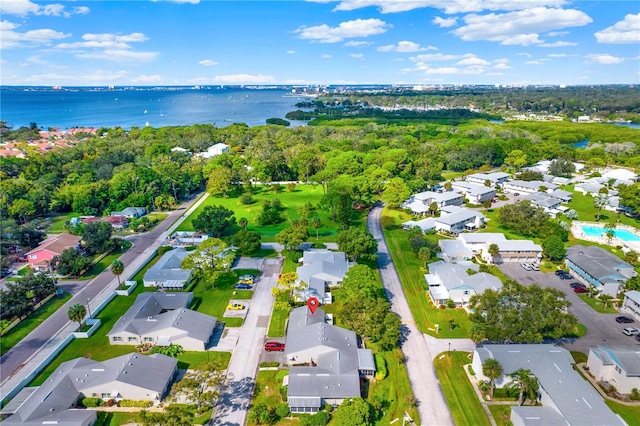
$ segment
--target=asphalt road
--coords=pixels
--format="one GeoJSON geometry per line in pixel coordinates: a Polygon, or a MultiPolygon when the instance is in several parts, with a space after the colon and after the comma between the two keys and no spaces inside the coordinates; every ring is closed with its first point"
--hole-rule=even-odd
{"type": "Polygon", "coordinates": [[[565,339],[559,342],[564,348],[573,351],[578,351],[588,354],[589,349],[601,344],[612,345],[633,345],[638,344],[634,337],[623,335],[622,330],[629,324],[620,324],[615,321],[615,317],[622,314],[605,314],[596,312],[577,295],[569,285],[578,279],[562,280],[553,273],[545,273],[541,271],[525,271],[519,263],[506,263],[498,266],[501,270],[511,278],[526,286],[536,283],[543,287],[557,288],[565,292],[571,304],[569,309],[587,329],[587,334],[579,339],[565,339]]]}
{"type": "Polygon", "coordinates": [[[406,359],[406,366],[416,401],[421,423],[425,425],[455,425],[442,391],[432,361],[433,357],[426,339],[416,326],[396,270],[393,264],[381,229],[380,218],[382,207],[376,206],[371,211],[367,219],[367,227],[378,242],[378,265],[387,297],[391,304],[391,309],[399,315],[402,321],[403,333],[401,347],[406,359]]]}
{"type": "MultiPolygon", "coordinates": [[[[4,355],[0,359],[0,384],[11,376],[52,337],[62,329],[69,321],[67,313],[70,306],[74,304],[87,305],[87,301],[92,299],[113,281],[115,277],[108,268],[77,292],[64,306],[60,308],[4,355]]],[[[130,239],[135,244],[119,258],[125,266],[130,265],[154,242],[198,199],[200,194],[197,194],[172,213],[148,233],[142,234],[130,239]]],[[[122,276],[127,276],[126,268],[122,276]]]]}

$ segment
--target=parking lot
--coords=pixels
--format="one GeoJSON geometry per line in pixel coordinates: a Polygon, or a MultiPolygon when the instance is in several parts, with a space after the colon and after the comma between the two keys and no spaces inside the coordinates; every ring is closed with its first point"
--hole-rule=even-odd
{"type": "Polygon", "coordinates": [[[588,353],[588,349],[601,344],[614,345],[618,344],[633,345],[640,345],[633,337],[624,335],[621,331],[630,324],[619,324],[614,319],[621,314],[606,314],[598,313],[583,301],[579,297],[570,286],[570,283],[578,280],[563,280],[554,274],[535,271],[527,271],[518,263],[506,263],[498,266],[506,275],[524,285],[538,284],[542,287],[550,287],[559,289],[566,293],[568,299],[571,303],[570,310],[587,329],[587,334],[582,338],[572,341],[564,340],[563,345],[566,349],[588,353]]]}

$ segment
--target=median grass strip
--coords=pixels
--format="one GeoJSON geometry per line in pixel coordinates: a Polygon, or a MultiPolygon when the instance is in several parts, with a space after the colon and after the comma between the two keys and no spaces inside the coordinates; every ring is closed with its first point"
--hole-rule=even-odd
{"type": "Polygon", "coordinates": [[[612,313],[618,313],[617,309],[614,306],[614,302],[609,301],[606,308],[603,302],[599,298],[595,297],[591,297],[587,294],[577,294],[581,299],[593,309],[598,312],[607,314],[612,313]]]}
{"type": "Polygon", "coordinates": [[[66,303],[71,298],[71,294],[65,292],[64,295],[60,297],[54,297],[33,313],[19,323],[5,334],[0,337],[0,355],[3,355],[7,352],[36,328],[58,309],[66,303]]]}
{"type": "Polygon", "coordinates": [[[461,426],[465,425],[474,426],[490,425],[491,424],[463,368],[464,364],[468,364],[472,361],[468,357],[469,353],[456,351],[450,354],[442,353],[435,358],[434,364],[440,384],[452,415],[454,421],[457,426],[461,426]]]}
{"type": "Polygon", "coordinates": [[[413,252],[410,246],[406,231],[401,228],[401,223],[410,219],[410,216],[402,212],[385,208],[383,211],[383,224],[390,221],[391,225],[383,226],[384,236],[397,271],[416,324],[420,331],[441,338],[461,338],[470,336],[472,324],[468,318],[467,312],[463,309],[437,309],[430,300],[427,291],[426,282],[421,269],[424,265],[413,252]],[[437,323],[439,332],[435,332],[437,323]],[[384,217],[390,217],[392,220],[384,219],[384,217]]]}

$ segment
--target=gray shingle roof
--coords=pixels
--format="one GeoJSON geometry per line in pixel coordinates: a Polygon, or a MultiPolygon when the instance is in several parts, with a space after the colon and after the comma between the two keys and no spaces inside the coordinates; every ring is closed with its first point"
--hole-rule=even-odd
{"type": "MultiPolygon", "coordinates": [[[[567,424],[585,426],[594,425],[623,425],[619,419],[604,402],[601,396],[572,367],[573,359],[568,351],[562,348],[546,344],[517,344],[512,345],[485,345],[475,349],[483,363],[487,358],[494,358],[500,363],[506,373],[513,372],[521,368],[529,369],[538,380],[541,386],[553,401],[558,411],[564,418],[567,424]]],[[[524,424],[539,424],[534,418],[524,424]]],[[[529,416],[534,413],[533,409],[525,414],[529,416]]],[[[540,415],[546,415],[543,410],[540,415]]]]}
{"type": "Polygon", "coordinates": [[[179,281],[186,282],[189,278],[192,272],[191,268],[186,270],[181,268],[181,264],[184,258],[190,254],[182,248],[178,248],[167,252],[152,266],[148,269],[143,278],[144,281],[179,281]]]}
{"type": "Polygon", "coordinates": [[[622,269],[633,271],[633,266],[614,255],[600,248],[593,246],[588,246],[576,245],[567,249],[567,259],[569,260],[593,277],[599,280],[612,279],[619,281],[625,281],[628,277],[618,271],[622,269]]]}
{"type": "Polygon", "coordinates": [[[589,349],[593,352],[596,353],[603,362],[604,365],[609,365],[616,364],[621,367],[626,376],[640,376],[640,351],[633,346],[621,345],[606,346],[600,345],[595,349],[589,349]]]}
{"type": "Polygon", "coordinates": [[[535,192],[524,197],[524,199],[529,201],[533,204],[541,207],[548,208],[552,208],[560,204],[560,199],[554,197],[547,193],[535,192]]]}

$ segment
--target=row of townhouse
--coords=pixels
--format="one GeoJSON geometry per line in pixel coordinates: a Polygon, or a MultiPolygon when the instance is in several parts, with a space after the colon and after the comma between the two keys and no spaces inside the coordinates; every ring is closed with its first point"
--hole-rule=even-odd
{"type": "Polygon", "coordinates": [[[628,279],[635,277],[637,273],[632,265],[603,249],[592,246],[575,245],[567,249],[565,262],[570,271],[581,280],[589,285],[593,286],[598,292],[616,297],[620,291],[620,289],[628,279]]]}
{"type": "Polygon", "coordinates": [[[408,230],[414,227],[420,228],[423,232],[427,232],[433,230],[441,232],[447,232],[455,234],[466,231],[470,231],[478,229],[484,224],[485,218],[483,214],[477,211],[461,207],[453,206],[445,206],[440,209],[440,216],[427,218],[416,221],[411,220],[403,223],[403,229],[408,230]]]}

